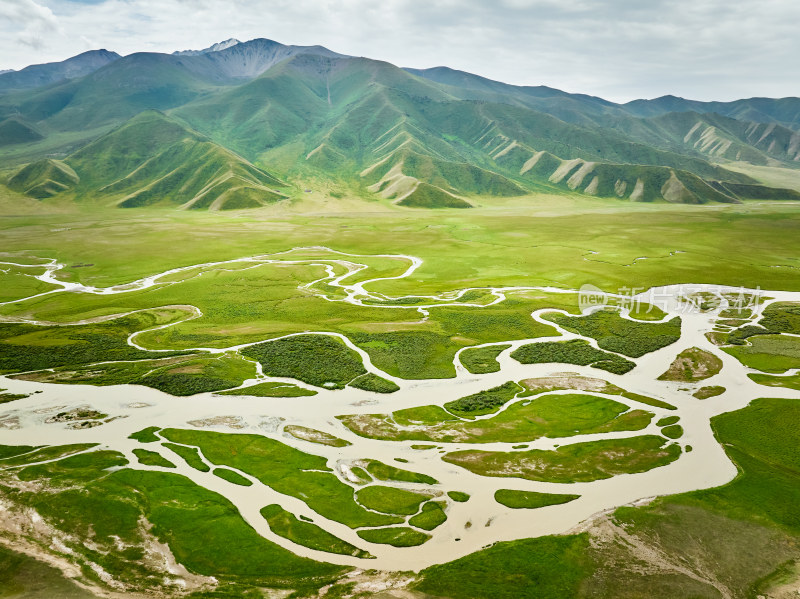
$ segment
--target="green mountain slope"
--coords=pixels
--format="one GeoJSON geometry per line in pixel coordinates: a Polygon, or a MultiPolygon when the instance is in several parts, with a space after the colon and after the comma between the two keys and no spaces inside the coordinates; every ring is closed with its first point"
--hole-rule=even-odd
{"type": "Polygon", "coordinates": [[[78,201],[94,201],[126,207],[173,205],[188,209],[232,209],[258,207],[287,197],[274,188],[285,186],[280,180],[243,159],[156,111],[147,111],[66,158],[63,163],[51,160],[40,161],[24,168],[9,181],[9,186],[34,197],[49,197],[71,188],[78,201]],[[54,193],[43,194],[40,190],[43,185],[54,193]],[[72,177],[66,180],[65,172],[71,173],[72,177]]]}
{"type": "Polygon", "coordinates": [[[79,183],[80,178],[72,168],[63,162],[52,159],[42,159],[24,167],[8,180],[8,187],[12,189],[37,199],[48,198],[73,188],[79,183]]]}
{"type": "MultiPolygon", "coordinates": [[[[257,167],[261,164],[288,181],[334,181],[362,195],[409,207],[471,207],[483,197],[518,196],[542,190],[631,200],[692,203],[733,202],[754,198],[792,198],[781,190],[762,189],[750,176],[724,168],[729,161],[790,169],[800,163],[800,134],[777,123],[763,123],[698,112],[662,112],[665,108],[685,106],[687,101],[662,99],[651,104],[618,105],[599,98],[541,87],[513,86],[443,67],[425,70],[402,69],[385,62],[339,55],[324,48],[284,46],[268,40],[256,40],[197,55],[131,54],[78,79],[31,91],[17,91],[0,96],[0,156],[11,164],[29,161],[50,172],[39,160],[58,155],[77,174],[79,181],[45,178],[25,190],[44,184],[36,193],[124,206],[171,205],[187,208],[253,207],[282,198],[279,178],[257,167]]],[[[790,102],[779,114],[789,119],[790,102]]]]}
{"type": "Polygon", "coordinates": [[[25,122],[21,119],[16,117],[10,117],[0,122],[0,147],[33,142],[43,139],[44,136],[34,127],[25,122]]]}

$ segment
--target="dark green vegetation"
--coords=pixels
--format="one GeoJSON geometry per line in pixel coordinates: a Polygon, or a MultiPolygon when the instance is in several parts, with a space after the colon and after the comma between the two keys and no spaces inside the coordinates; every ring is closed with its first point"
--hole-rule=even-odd
{"type": "Polygon", "coordinates": [[[430,535],[424,533],[407,527],[390,527],[386,528],[359,530],[357,533],[361,538],[369,542],[381,544],[387,544],[396,547],[411,547],[420,545],[430,539],[430,535]]]}
{"type": "Polygon", "coordinates": [[[3,404],[22,399],[29,397],[29,394],[5,393],[3,389],[0,389],[0,404],[3,404]]]}
{"type": "Polygon", "coordinates": [[[449,411],[457,416],[468,418],[493,413],[524,390],[521,386],[514,382],[510,381],[500,386],[468,396],[446,403],[444,407],[449,411]]]}
{"type": "Polygon", "coordinates": [[[659,380],[664,380],[690,382],[695,382],[709,378],[719,373],[723,366],[722,360],[709,352],[695,347],[684,350],[677,357],[670,366],[668,370],[659,377],[659,380]]]}
{"type": "Polygon", "coordinates": [[[582,317],[554,314],[546,315],[546,318],[572,332],[596,339],[600,348],[636,358],[671,344],[680,339],[681,320],[678,316],[665,323],[655,323],[639,322],[622,318],[616,310],[601,310],[582,317]]]}
{"type": "Polygon", "coordinates": [[[611,431],[641,430],[649,424],[653,414],[640,410],[632,410],[626,405],[609,399],[579,394],[551,395],[540,396],[530,400],[515,403],[496,415],[486,419],[466,421],[454,417],[437,406],[428,406],[394,412],[390,418],[384,415],[350,415],[337,417],[349,428],[358,435],[374,439],[485,443],[494,442],[525,442],[544,436],[552,438],[611,431]]]}
{"type": "Polygon", "coordinates": [[[358,490],[356,494],[357,501],[366,508],[387,514],[408,515],[415,514],[419,509],[420,504],[427,499],[427,495],[393,487],[376,485],[371,485],[358,490]]]}
{"type": "Polygon", "coordinates": [[[132,450],[141,465],[153,466],[167,468],[176,468],[175,464],[160,455],[159,453],[139,448],[132,450]]]}
{"type": "Polygon", "coordinates": [[[446,503],[430,501],[423,504],[419,513],[409,519],[409,523],[413,526],[427,530],[432,530],[436,528],[446,521],[447,517],[444,510],[446,503]]]}
{"type": "Polygon", "coordinates": [[[542,342],[523,345],[511,353],[511,357],[523,364],[548,363],[550,362],[582,365],[589,365],[593,367],[617,374],[623,374],[636,367],[634,363],[620,356],[594,348],[587,341],[579,339],[555,342],[542,342]]]}
{"type": "Polygon", "coordinates": [[[354,500],[353,488],[341,482],[327,465],[326,460],[322,457],[302,452],[277,441],[258,435],[232,434],[176,429],[165,429],[162,433],[164,437],[174,442],[198,447],[211,463],[232,468],[254,477],[278,492],[298,498],[308,504],[311,509],[328,518],[352,527],[381,525],[398,523],[400,519],[370,512],[359,506],[354,500]]]}
{"type": "Polygon", "coordinates": [[[707,386],[701,388],[694,393],[693,396],[699,399],[706,399],[720,395],[726,391],[726,388],[721,386],[707,386]]]}
{"type": "Polygon", "coordinates": [[[677,416],[670,416],[659,419],[656,423],[657,426],[662,427],[672,425],[677,423],[681,419],[677,416]]]}
{"type": "Polygon", "coordinates": [[[151,426],[136,432],[135,432],[128,436],[129,439],[133,439],[138,441],[142,443],[150,443],[159,441],[160,439],[155,433],[159,431],[160,427],[155,426],[151,426]]]}
{"type": "Polygon", "coordinates": [[[763,315],[758,324],[773,333],[783,333],[800,334],[800,304],[779,302],[770,304],[764,311],[763,315]]]}
{"type": "Polygon", "coordinates": [[[581,495],[567,494],[555,494],[527,491],[521,491],[505,489],[496,490],[494,497],[497,502],[507,507],[515,509],[534,509],[547,506],[564,504],[579,498],[581,495]]]}
{"type": "Polygon", "coordinates": [[[368,373],[358,377],[350,382],[348,386],[368,391],[379,393],[392,393],[399,390],[400,388],[397,384],[372,373],[368,373]]]}
{"type": "Polygon", "coordinates": [[[153,310],[129,315],[105,323],[67,327],[0,323],[0,372],[6,373],[116,360],[142,360],[152,358],[152,353],[136,349],[127,344],[127,338],[131,333],[174,321],[180,314],[173,310],[153,310]]]}
{"type": "Polygon", "coordinates": [[[500,366],[496,359],[499,354],[510,347],[510,345],[502,344],[477,348],[468,348],[461,352],[460,356],[460,360],[463,365],[470,373],[477,374],[482,374],[496,372],[500,371],[500,366]]]}
{"type": "Polygon", "coordinates": [[[252,481],[251,481],[235,471],[227,468],[215,468],[212,472],[214,475],[233,484],[241,486],[252,486],[252,481]]]}
{"type": "Polygon", "coordinates": [[[369,553],[354,546],[329,533],[315,524],[300,520],[277,504],[272,504],[265,507],[260,512],[267,521],[270,528],[274,533],[306,547],[326,552],[365,558],[372,557],[369,553]]]}
{"type": "Polygon", "coordinates": [[[426,484],[430,485],[438,484],[437,480],[427,475],[397,468],[375,460],[369,460],[366,465],[366,469],[375,479],[385,481],[395,481],[426,484]]]}
{"type": "Polygon", "coordinates": [[[651,435],[645,435],[626,439],[593,441],[562,446],[555,450],[534,450],[511,452],[488,452],[476,450],[467,450],[448,453],[442,459],[481,475],[493,476],[518,477],[538,481],[565,483],[576,482],[585,482],[609,478],[618,474],[643,472],[674,462],[681,454],[680,446],[667,443],[664,438],[651,435]]]}
{"type": "Polygon", "coordinates": [[[288,377],[297,379],[312,385],[333,389],[342,389],[349,383],[366,372],[358,354],[349,348],[338,338],[320,335],[298,335],[248,347],[241,350],[243,355],[259,361],[262,365],[264,373],[271,376],[288,377]]]}
{"type": "Polygon", "coordinates": [[[243,388],[224,391],[217,393],[221,395],[254,396],[257,397],[295,397],[314,396],[318,392],[287,383],[269,382],[265,382],[243,388]]]}
{"type": "MultiPolygon", "coordinates": [[[[95,451],[21,469],[16,474],[5,472],[2,477],[18,477],[22,480],[46,482],[49,486],[47,493],[19,490],[3,485],[4,499],[18,505],[33,508],[51,525],[70,537],[63,537],[82,564],[95,563],[128,588],[135,590],[161,589],[165,573],[140,561],[150,537],[141,527],[142,518],[152,524],[152,535],[167,543],[178,561],[191,571],[218,578],[222,584],[233,580],[238,583],[295,588],[306,586],[315,588],[336,577],[344,569],[298,557],[261,537],[242,519],[237,510],[228,500],[175,474],[121,469],[109,473],[106,469],[127,464],[122,455],[109,451],[95,451]],[[92,537],[91,549],[81,541],[92,537]],[[124,552],[117,549],[120,541],[126,545],[124,552]]],[[[87,565],[82,574],[97,583],[98,578],[87,565]]]]}

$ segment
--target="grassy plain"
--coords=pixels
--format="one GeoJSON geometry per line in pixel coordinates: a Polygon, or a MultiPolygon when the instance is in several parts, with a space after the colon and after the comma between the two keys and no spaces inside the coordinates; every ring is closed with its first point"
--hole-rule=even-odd
{"type": "Polygon", "coordinates": [[[400,440],[487,443],[492,442],[527,442],[543,436],[553,438],[603,432],[641,430],[649,424],[653,414],[642,410],[632,410],[625,404],[604,398],[576,393],[543,395],[529,401],[518,401],[496,415],[484,419],[472,420],[455,419],[437,406],[430,406],[430,419],[420,426],[404,411],[395,412],[391,419],[384,415],[350,415],[338,417],[345,425],[358,435],[369,438],[388,440],[400,440]],[[414,425],[410,428],[403,427],[404,421],[414,425]]]}
{"type": "Polygon", "coordinates": [[[501,489],[496,491],[494,497],[497,502],[507,507],[515,509],[535,509],[552,505],[557,505],[570,502],[580,497],[580,495],[568,494],[553,494],[529,491],[521,491],[506,489],[501,489]]]}
{"type": "Polygon", "coordinates": [[[267,521],[271,529],[274,533],[306,547],[332,553],[368,558],[371,554],[348,543],[329,533],[315,524],[301,520],[277,504],[272,504],[262,508],[261,513],[267,521]]]}
{"type": "Polygon", "coordinates": [[[162,433],[164,437],[174,442],[198,447],[203,454],[211,463],[237,470],[255,477],[278,492],[298,498],[307,503],[311,509],[324,516],[352,527],[380,525],[398,523],[398,518],[375,513],[362,508],[354,499],[353,488],[340,481],[327,465],[325,458],[297,450],[275,440],[258,435],[246,434],[230,434],[179,429],[165,429],[162,433]]]}
{"type": "MultiPolygon", "coordinates": [[[[0,220],[4,257],[54,257],[69,265],[89,265],[60,271],[59,278],[101,286],[124,283],[174,267],[286,250],[296,246],[328,245],[341,251],[363,254],[399,251],[423,258],[423,265],[407,278],[370,283],[369,289],[391,295],[430,294],[479,285],[547,285],[576,288],[588,281],[606,290],[690,281],[794,289],[800,288],[789,272],[794,263],[798,208],[792,205],[755,203],[714,207],[648,205],[562,195],[493,199],[477,209],[458,211],[408,211],[377,204],[349,204],[314,193],[304,200],[254,211],[211,214],[150,209],[127,211],[65,206],[58,215],[14,212],[14,202],[0,202],[6,216],[0,220]],[[748,238],[747,251],[736,252],[742,237],[748,238]],[[170,252],[163,251],[163,235],[170,237],[170,252]],[[640,255],[650,259],[633,262],[640,255]]],[[[0,307],[1,312],[57,320],[71,320],[165,305],[198,305],[204,316],[137,337],[147,347],[172,348],[252,342],[290,333],[321,329],[345,334],[370,353],[375,364],[393,374],[410,378],[453,375],[452,356],[461,347],[553,333],[527,316],[535,308],[560,307],[575,312],[575,296],[534,292],[511,292],[508,301],[488,310],[469,308],[433,308],[428,322],[413,308],[361,307],[326,301],[298,288],[325,275],[321,265],[269,266],[243,270],[209,272],[177,284],[122,294],[95,296],[62,293],[0,307]]],[[[13,370],[58,366],[57,360],[33,362],[29,358],[7,366],[13,370]]],[[[381,271],[394,276],[405,267],[397,260],[385,259],[381,271]]],[[[100,361],[90,354],[82,362],[100,361]]],[[[368,278],[367,270],[353,278],[368,278]]]]}
{"type": "Polygon", "coordinates": [[[533,450],[514,452],[489,452],[477,450],[467,450],[448,453],[442,459],[484,476],[515,477],[538,481],[563,483],[592,481],[609,478],[618,474],[643,472],[671,463],[680,456],[681,450],[679,446],[666,443],[665,439],[651,435],[645,435],[626,439],[593,441],[562,446],[555,450],[533,450]]]}

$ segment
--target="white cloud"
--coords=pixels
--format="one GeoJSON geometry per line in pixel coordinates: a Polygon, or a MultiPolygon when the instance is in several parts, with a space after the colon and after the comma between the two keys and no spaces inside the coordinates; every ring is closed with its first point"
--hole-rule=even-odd
{"type": "Polygon", "coordinates": [[[51,36],[61,34],[61,29],[57,19],[53,13],[48,7],[38,4],[32,0],[0,0],[0,19],[5,20],[5,26],[1,28],[4,33],[12,31],[11,39],[16,42],[35,50],[42,50],[46,45],[48,40],[51,36]]]}
{"type": "Polygon", "coordinates": [[[89,39],[94,45],[123,53],[201,48],[232,36],[243,40],[264,36],[288,44],[321,44],[339,52],[386,60],[402,66],[423,67],[446,65],[512,83],[550,86],[622,100],[670,93],[701,99],[723,99],[759,95],[800,95],[800,40],[795,31],[800,15],[800,4],[794,0],[502,0],[493,4],[483,0],[213,0],[107,0],[93,4],[63,0],[0,0],[0,43],[1,68],[20,67],[31,63],[62,59],[85,50],[89,39]]]}

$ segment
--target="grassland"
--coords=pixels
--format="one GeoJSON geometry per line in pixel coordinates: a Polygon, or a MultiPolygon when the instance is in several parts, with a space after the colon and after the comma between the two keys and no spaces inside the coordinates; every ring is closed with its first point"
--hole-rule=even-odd
{"type": "MultiPolygon", "coordinates": [[[[223,497],[196,485],[184,477],[172,474],[121,469],[109,473],[105,469],[126,465],[126,460],[119,454],[109,451],[97,451],[24,468],[15,474],[4,473],[3,477],[16,476],[22,480],[44,482],[50,486],[47,493],[16,489],[3,485],[4,498],[19,505],[34,509],[60,532],[68,535],[70,548],[85,564],[94,563],[134,590],[159,589],[163,583],[163,574],[140,561],[151,540],[139,524],[143,518],[153,525],[152,533],[168,545],[178,561],[194,572],[217,577],[223,582],[235,581],[241,585],[253,584],[295,588],[322,584],[335,578],[344,569],[299,557],[260,537],[241,517],[235,507],[223,497]],[[94,539],[90,547],[79,540],[90,536],[94,539]],[[125,552],[116,549],[120,542],[127,544],[125,552]],[[203,539],[203,543],[196,543],[198,536],[203,539]]],[[[100,583],[99,577],[86,565],[84,575],[100,583]]]]}
{"type": "Polygon", "coordinates": [[[210,471],[210,467],[201,459],[199,449],[195,447],[189,447],[173,443],[165,442],[162,445],[175,453],[185,461],[190,467],[202,472],[206,472],[210,471]]]}
{"type": "Polygon", "coordinates": [[[22,596],[34,599],[43,599],[56,596],[65,599],[97,599],[95,594],[78,586],[55,567],[49,566],[38,560],[21,553],[16,552],[4,546],[0,546],[0,589],[4,598],[22,596]]]}
{"type": "Polygon", "coordinates": [[[426,475],[402,469],[374,460],[367,460],[366,469],[375,479],[385,481],[395,481],[434,485],[439,483],[432,477],[426,475]]]}
{"type": "Polygon", "coordinates": [[[357,501],[366,508],[388,514],[403,515],[413,515],[419,511],[420,504],[428,499],[428,495],[394,487],[377,485],[371,485],[359,489],[356,494],[357,501]]]}
{"type": "Polygon", "coordinates": [[[469,501],[470,495],[466,493],[457,491],[448,492],[448,496],[454,501],[459,502],[464,502],[469,501]]]}
{"type": "Polygon", "coordinates": [[[693,395],[695,397],[699,399],[706,399],[720,395],[726,392],[726,388],[721,386],[706,386],[697,390],[693,395]]]}
{"type": "Polygon", "coordinates": [[[447,518],[445,511],[445,503],[437,501],[429,501],[422,505],[420,512],[409,519],[409,524],[415,527],[430,531],[433,530],[445,522],[447,518]]]}
{"type": "Polygon", "coordinates": [[[390,527],[388,528],[359,530],[357,534],[363,539],[372,543],[387,544],[396,547],[411,547],[421,545],[430,539],[430,535],[421,532],[408,527],[390,527]]]}
{"type": "Polygon", "coordinates": [[[545,537],[498,544],[488,549],[444,565],[432,567],[422,572],[423,578],[416,588],[430,595],[463,599],[560,599],[567,597],[579,597],[582,584],[592,571],[592,560],[587,556],[588,534],[578,536],[558,537],[545,537]]]}
{"type": "Polygon", "coordinates": [[[226,468],[215,468],[212,472],[214,475],[233,484],[241,486],[252,486],[252,481],[233,470],[226,468]]]}
{"type": "Polygon", "coordinates": [[[555,494],[527,491],[521,491],[506,489],[500,489],[495,492],[494,498],[497,502],[507,507],[514,509],[535,509],[552,505],[560,505],[578,499],[581,495],[567,494],[555,494]]]}
{"type": "Polygon", "coordinates": [[[148,466],[153,466],[165,468],[176,468],[176,465],[160,455],[159,453],[139,448],[135,448],[133,452],[140,464],[148,466]]]}
{"type": "Polygon", "coordinates": [[[467,450],[448,453],[442,459],[484,476],[517,477],[537,481],[564,483],[593,481],[608,478],[620,474],[642,472],[671,463],[680,456],[681,450],[679,446],[666,443],[665,439],[651,435],[645,435],[626,439],[593,441],[562,446],[555,450],[533,450],[514,452],[488,452],[476,450],[467,450]]]}
{"type": "Polygon", "coordinates": [[[218,395],[231,395],[242,396],[265,397],[304,397],[317,395],[317,391],[303,388],[296,385],[286,383],[270,382],[265,382],[243,388],[219,392],[218,395]]]}
{"type": "Polygon", "coordinates": [[[261,513],[268,523],[270,528],[274,533],[306,547],[332,553],[368,558],[372,556],[369,553],[354,546],[329,533],[315,524],[300,520],[277,504],[272,504],[262,508],[261,513]]]}
{"type": "Polygon", "coordinates": [[[101,386],[124,384],[137,384],[151,387],[176,396],[186,396],[238,386],[246,380],[255,376],[256,372],[254,365],[233,353],[212,356],[194,355],[167,358],[158,360],[143,360],[128,362],[92,364],[82,367],[65,367],[19,375],[19,378],[41,382],[73,384],[91,384],[101,386]]]}
{"type": "MultiPolygon", "coordinates": [[[[369,289],[394,295],[444,292],[482,282],[495,285],[554,285],[578,287],[589,278],[600,287],[615,290],[623,286],[692,281],[793,289],[791,280],[777,268],[792,251],[793,207],[744,204],[703,212],[683,206],[640,206],[599,199],[588,200],[567,196],[533,196],[524,202],[500,198],[485,207],[441,216],[382,207],[382,219],[364,223],[362,214],[339,213],[334,219],[342,226],[335,236],[301,208],[290,214],[273,209],[224,216],[150,209],[127,213],[123,223],[118,212],[72,210],[57,216],[30,214],[4,222],[4,251],[13,252],[38,247],[67,264],[92,264],[58,273],[64,279],[99,285],[125,282],[176,266],[288,249],[294,246],[328,244],[340,250],[363,254],[386,252],[387,244],[424,259],[423,266],[409,278],[371,283],[369,289]],[[751,251],[740,254],[720,251],[740,234],[752,238],[751,251]],[[157,250],[159,236],[168,231],[174,243],[168,255],[157,250]],[[535,248],[526,247],[524,240],[532,222],[541,236],[535,248]],[[484,258],[478,266],[470,257],[474,246],[480,245],[484,258]],[[95,246],[85,246],[81,232],[91,228],[95,246]],[[630,233],[637,228],[659,231],[657,236],[630,233]],[[597,252],[590,264],[583,259],[587,248],[597,252]],[[618,215],[623,208],[627,216],[623,235],[618,215]],[[640,254],[652,259],[629,264],[640,254]],[[741,278],[742,265],[747,264],[748,276],[741,278]],[[102,255],[98,248],[116,248],[102,255]]],[[[1,307],[2,312],[56,320],[70,320],[166,305],[197,304],[204,317],[138,336],[147,347],[183,349],[187,347],[251,342],[312,329],[343,333],[369,352],[375,364],[389,373],[409,378],[453,376],[452,357],[460,347],[553,333],[528,317],[533,308],[558,307],[573,311],[577,302],[568,295],[510,293],[507,301],[489,310],[457,307],[431,309],[431,319],[422,323],[414,310],[364,307],[328,302],[298,290],[298,286],[325,275],[320,266],[298,265],[283,269],[270,266],[232,272],[213,271],[177,284],[110,296],[59,294],[1,307]]],[[[11,370],[58,366],[58,360],[32,360],[30,355],[11,370]]],[[[71,364],[97,362],[96,356],[69,355],[65,361],[71,364]]],[[[322,200],[313,195],[306,202],[309,211],[317,210],[322,200]]]]}
{"type": "MultiPolygon", "coordinates": [[[[789,275],[797,254],[797,207],[748,204],[704,210],[669,205],[642,206],[569,196],[489,200],[485,206],[457,213],[413,214],[375,203],[380,219],[342,212],[321,218],[327,200],[314,193],[308,199],[308,214],[283,212],[281,208],[212,216],[151,210],[131,211],[121,216],[99,210],[68,209],[58,217],[33,213],[2,221],[5,252],[37,247],[37,253],[73,264],[94,264],[86,268],[66,269],[59,276],[92,284],[122,283],[178,265],[324,243],[354,253],[401,251],[423,258],[423,266],[407,279],[372,283],[367,287],[390,294],[436,293],[476,285],[551,285],[574,289],[588,280],[611,291],[624,286],[693,281],[797,289],[797,279],[789,275]],[[163,251],[163,234],[170,234],[170,252],[163,251]],[[599,252],[591,262],[584,259],[588,249],[599,252]],[[650,259],[633,263],[642,254],[650,259]]],[[[452,356],[461,347],[553,333],[548,327],[536,324],[516,329],[536,307],[558,307],[575,311],[575,296],[515,291],[513,310],[499,318],[494,308],[433,308],[428,322],[413,308],[359,307],[323,301],[298,287],[325,274],[323,268],[298,265],[204,274],[186,281],[141,292],[93,297],[65,293],[2,307],[1,312],[64,321],[156,306],[191,303],[200,306],[204,317],[136,336],[145,347],[178,350],[199,346],[222,346],[311,331],[342,332],[368,352],[377,366],[405,378],[453,375],[452,356]]],[[[251,535],[230,549],[221,539],[240,538],[236,512],[213,494],[195,494],[195,486],[175,475],[150,472],[124,474],[103,472],[103,480],[81,496],[25,498],[52,504],[47,518],[74,520],[77,514],[119,510],[130,523],[147,510],[158,512],[156,528],[192,569],[228,580],[239,577],[259,585],[274,584],[273,572],[281,573],[278,583],[291,586],[297,571],[315,581],[330,580],[332,571],[278,554],[277,559],[251,535]],[[189,550],[192,529],[208,535],[210,547],[189,550]],[[217,509],[230,528],[216,528],[217,509]],[[226,556],[222,563],[212,562],[212,549],[226,556]],[[130,485],[117,493],[117,483],[130,485]]],[[[591,571],[581,536],[503,544],[436,572],[435,582],[426,574],[422,590],[447,597],[577,596],[578,585],[591,571]]],[[[23,342],[14,351],[12,371],[32,366],[73,368],[120,356],[139,361],[165,357],[121,346],[128,334],[168,321],[160,318],[130,323],[121,318],[124,330],[112,331],[120,322],[62,329],[15,324],[23,342]],[[65,345],[44,346],[47,337],[65,345]]],[[[258,461],[279,465],[276,477],[307,469],[290,483],[316,512],[326,512],[325,501],[352,523],[368,520],[352,499],[353,488],[338,481],[325,465],[281,449],[212,442],[192,438],[224,465],[247,472],[258,461]]],[[[790,464],[768,458],[758,484],[723,493],[723,506],[750,525],[791,529],[794,481],[790,464]],[[783,481],[762,490],[767,478],[783,481]],[[756,525],[749,515],[759,500],[756,525]]],[[[84,483],[83,467],[61,467],[32,468],[23,476],[84,483]]],[[[654,519],[653,529],[672,531],[665,522],[704,523],[679,510],[664,507],[665,516],[654,519]]],[[[459,427],[463,421],[438,409],[399,415],[459,427]]],[[[125,567],[111,556],[92,555],[116,576],[125,567]]],[[[745,571],[769,577],[768,559],[745,571]]],[[[757,450],[744,444],[750,432],[731,442],[746,453],[757,450]]],[[[782,349],[764,356],[764,364],[774,368],[782,349]]],[[[274,486],[282,484],[266,472],[250,473],[274,486]]],[[[706,515],[715,499],[691,507],[706,515]]],[[[101,517],[100,539],[113,528],[101,517]]],[[[96,452],[99,465],[119,465],[96,452]]],[[[746,476],[754,470],[736,458],[746,476]]],[[[735,536],[728,535],[725,548],[735,547],[735,536]]],[[[609,596],[627,596],[619,586],[609,596]]],[[[187,315],[179,310],[173,317],[176,323],[187,315]]],[[[595,464],[587,463],[584,470],[592,476],[595,464]]],[[[755,532],[730,526],[726,531],[755,532]]],[[[782,542],[785,537],[760,536],[782,542]]],[[[731,351],[752,351],[748,345],[731,351]]]]}
{"type": "Polygon", "coordinates": [[[746,366],[769,373],[781,373],[794,368],[800,368],[800,338],[781,335],[759,335],[748,338],[749,345],[738,345],[722,348],[728,353],[735,357],[746,366]]]}
{"type": "Polygon", "coordinates": [[[385,516],[363,509],[354,501],[353,488],[341,482],[327,465],[324,458],[297,450],[275,440],[258,435],[218,433],[177,429],[165,429],[161,435],[174,442],[198,447],[205,457],[213,464],[227,467],[251,475],[280,493],[298,498],[307,503],[311,509],[324,516],[352,527],[380,525],[398,523],[400,519],[390,516],[385,516]]]}
{"type": "Polygon", "coordinates": [[[340,421],[358,435],[372,439],[485,443],[494,442],[525,442],[544,436],[552,438],[611,431],[641,430],[649,424],[653,414],[640,410],[632,410],[626,405],[609,399],[579,394],[553,394],[540,396],[532,400],[516,402],[498,414],[489,418],[471,421],[466,421],[454,418],[436,406],[430,406],[425,413],[420,409],[395,412],[391,418],[384,415],[357,415],[339,416],[340,421]],[[425,420],[417,420],[421,415],[425,420]]]}
{"type": "Polygon", "coordinates": [[[800,375],[776,376],[772,376],[764,374],[754,373],[749,373],[748,377],[755,382],[761,385],[786,388],[800,390],[800,375]]]}
{"type": "Polygon", "coordinates": [[[156,442],[160,440],[158,436],[155,433],[159,431],[161,427],[155,426],[151,426],[135,432],[128,436],[129,439],[133,439],[138,441],[142,443],[149,443],[156,442]]]}

